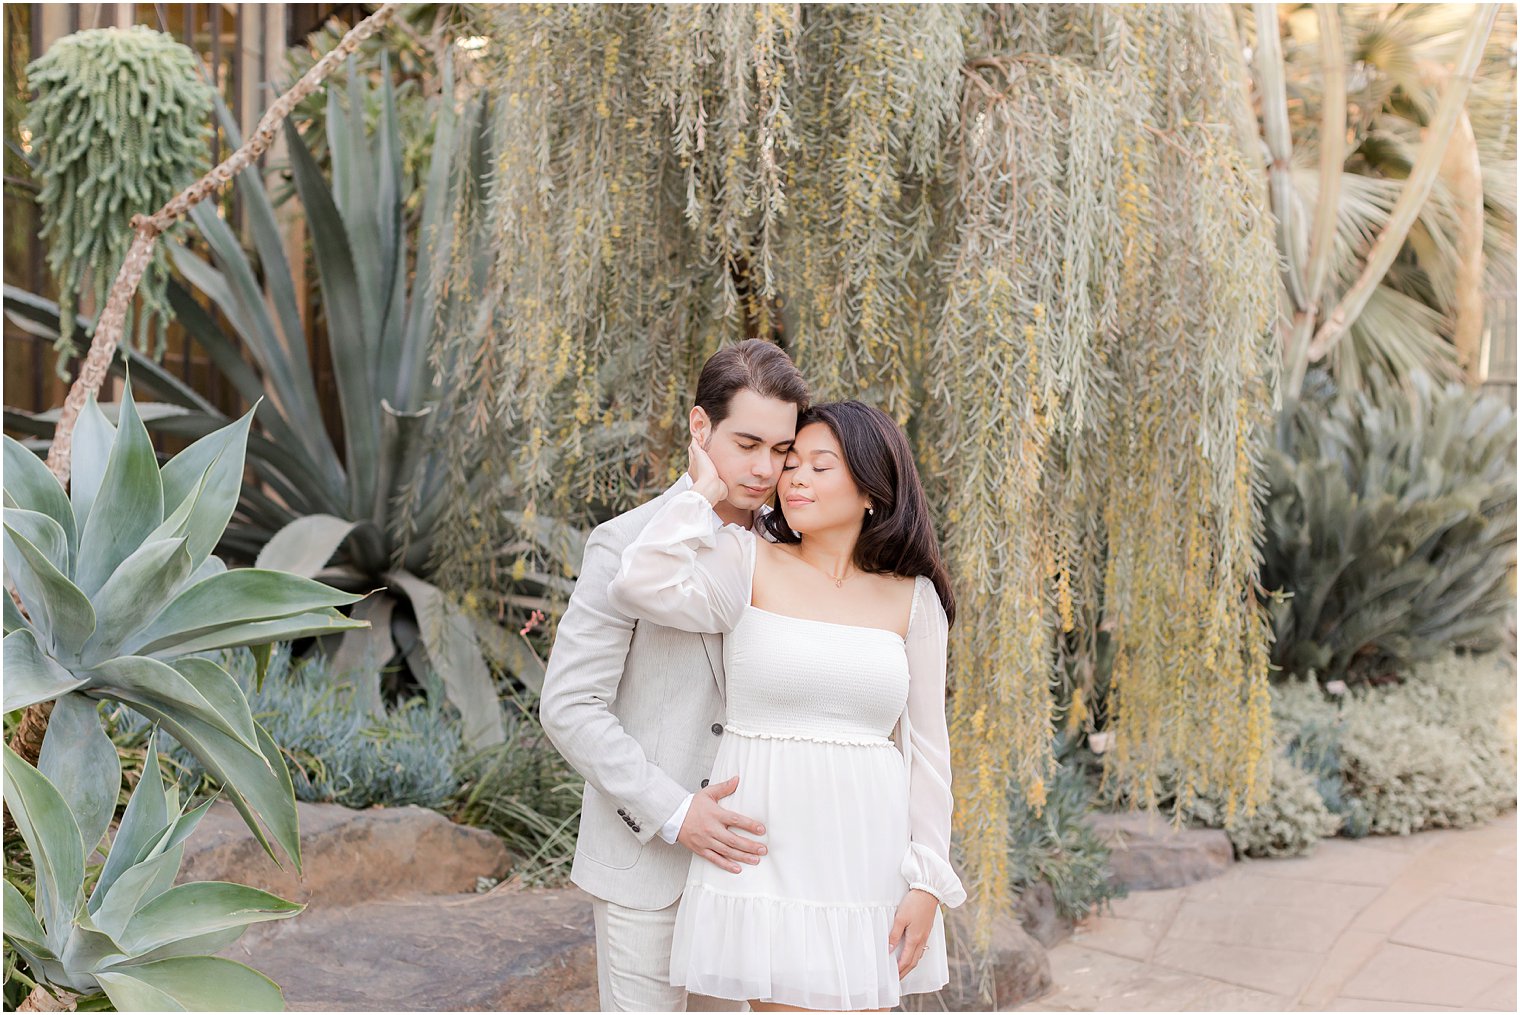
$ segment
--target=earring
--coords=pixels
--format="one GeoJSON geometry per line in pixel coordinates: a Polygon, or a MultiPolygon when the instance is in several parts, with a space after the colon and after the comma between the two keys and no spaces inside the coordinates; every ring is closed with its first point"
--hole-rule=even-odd
{"type": "Polygon", "coordinates": [[[868,515],[874,514],[874,507],[868,507],[867,511],[868,515]]]}

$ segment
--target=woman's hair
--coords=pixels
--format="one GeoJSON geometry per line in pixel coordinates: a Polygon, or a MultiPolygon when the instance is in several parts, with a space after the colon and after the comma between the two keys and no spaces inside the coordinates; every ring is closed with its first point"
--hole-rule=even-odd
{"type": "MultiPolygon", "coordinates": [[[[927,575],[935,586],[950,623],[955,623],[955,601],[948,574],[942,559],[924,491],[906,436],[895,422],[880,410],[855,400],[822,403],[808,408],[797,419],[798,432],[811,423],[822,423],[830,429],[841,446],[846,466],[856,486],[869,497],[875,511],[865,515],[854,552],[854,564],[862,572],[910,577],[927,575]]],[[[763,517],[766,528],[779,542],[799,543],[784,515],[784,493],[778,489],[777,506],[763,517]]]]}
{"type": "Polygon", "coordinates": [[[705,411],[715,429],[729,414],[733,395],[747,388],[759,395],[795,404],[799,414],[807,409],[810,397],[805,380],[785,351],[770,342],[759,339],[750,339],[720,349],[708,359],[701,370],[696,391],[695,404],[705,411]]]}

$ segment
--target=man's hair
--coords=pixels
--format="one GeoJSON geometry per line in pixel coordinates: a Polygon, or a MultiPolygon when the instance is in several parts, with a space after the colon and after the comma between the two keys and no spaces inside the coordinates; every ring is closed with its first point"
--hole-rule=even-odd
{"type": "Polygon", "coordinates": [[[732,398],[738,390],[748,389],[761,396],[787,401],[796,405],[799,415],[807,410],[810,396],[806,382],[786,352],[772,343],[761,339],[749,339],[719,350],[706,361],[699,377],[695,401],[708,415],[714,428],[729,415],[732,398]]]}

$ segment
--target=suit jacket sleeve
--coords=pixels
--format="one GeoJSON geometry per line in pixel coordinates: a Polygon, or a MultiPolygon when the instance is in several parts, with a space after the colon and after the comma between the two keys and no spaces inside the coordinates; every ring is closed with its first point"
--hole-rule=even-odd
{"type": "Polygon", "coordinates": [[[950,840],[953,805],[948,727],[945,711],[948,629],[948,618],[931,581],[920,577],[915,593],[917,600],[906,643],[910,680],[903,732],[905,760],[908,770],[910,842],[900,869],[910,888],[918,888],[933,894],[946,906],[954,908],[966,900],[966,892],[950,864],[950,840]]]}
{"type": "Polygon", "coordinates": [[[641,744],[629,734],[609,707],[616,698],[632,636],[634,620],[608,602],[608,587],[619,565],[620,551],[608,529],[602,525],[593,532],[585,547],[580,575],[559,625],[548,662],[540,704],[540,716],[547,736],[571,765],[598,791],[627,809],[638,821],[637,839],[646,844],[690,793],[648,758],[641,744]]]}

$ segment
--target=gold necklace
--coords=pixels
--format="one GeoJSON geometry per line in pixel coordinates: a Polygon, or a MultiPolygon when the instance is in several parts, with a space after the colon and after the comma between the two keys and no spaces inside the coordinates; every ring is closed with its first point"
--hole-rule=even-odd
{"type": "MultiPolygon", "coordinates": [[[[809,561],[803,555],[799,546],[798,558],[816,570],[828,576],[834,583],[837,588],[841,588],[844,581],[856,575],[840,576],[833,575],[809,561]]],[[[846,565],[848,569],[848,562],[846,565]]]]}

